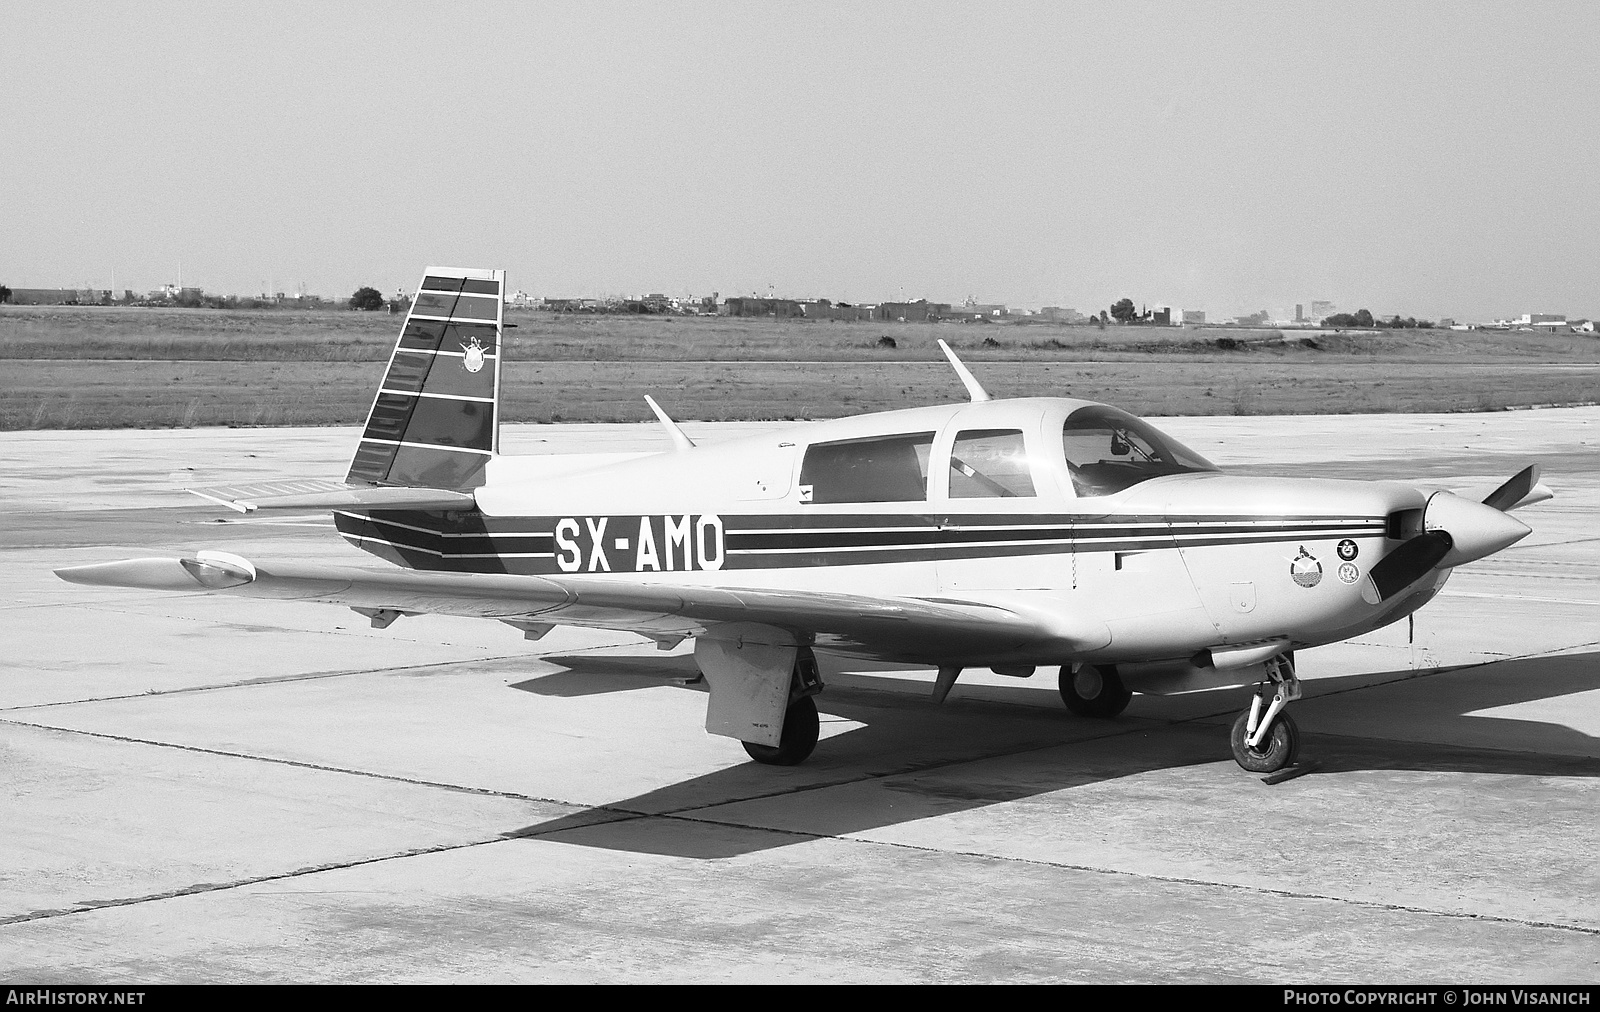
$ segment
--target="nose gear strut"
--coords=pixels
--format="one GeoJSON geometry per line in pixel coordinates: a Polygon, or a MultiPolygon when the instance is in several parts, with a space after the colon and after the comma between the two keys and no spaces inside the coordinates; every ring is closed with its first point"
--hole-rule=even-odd
{"type": "Polygon", "coordinates": [[[1266,663],[1268,680],[1258,684],[1249,709],[1239,715],[1232,726],[1231,741],[1235,761],[1246,770],[1258,773],[1274,773],[1296,763],[1300,745],[1299,729],[1293,719],[1284,709],[1288,703],[1301,698],[1302,692],[1290,654],[1281,654],[1266,663]]]}

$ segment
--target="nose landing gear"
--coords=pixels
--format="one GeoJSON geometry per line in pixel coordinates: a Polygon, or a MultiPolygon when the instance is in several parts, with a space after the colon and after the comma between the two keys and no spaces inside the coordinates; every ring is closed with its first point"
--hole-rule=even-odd
{"type": "Polygon", "coordinates": [[[1235,760],[1245,771],[1273,774],[1295,764],[1300,749],[1300,733],[1293,719],[1284,709],[1288,703],[1302,697],[1301,688],[1290,656],[1280,655],[1267,662],[1268,681],[1259,683],[1249,709],[1241,713],[1233,724],[1230,739],[1235,760]]]}

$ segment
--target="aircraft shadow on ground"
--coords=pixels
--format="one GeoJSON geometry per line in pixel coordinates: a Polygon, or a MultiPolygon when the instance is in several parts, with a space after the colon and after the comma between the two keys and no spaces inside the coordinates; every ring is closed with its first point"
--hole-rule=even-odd
{"type": "MultiPolygon", "coordinates": [[[[863,725],[822,741],[811,759],[800,767],[778,768],[747,761],[591,810],[510,831],[506,837],[547,839],[610,850],[709,859],[733,857],[820,838],[853,834],[1162,770],[1225,762],[1241,779],[1254,779],[1232,765],[1226,722],[1248,697],[1242,689],[1226,689],[1155,700],[1141,697],[1116,721],[1093,721],[1045,708],[967,699],[940,705],[905,693],[833,688],[818,699],[824,717],[863,725]],[[1039,761],[1044,749],[1061,749],[1058,759],[1039,761]]],[[[1310,777],[1377,771],[1407,771],[1534,776],[1600,777],[1600,740],[1580,731],[1536,721],[1470,716],[1475,711],[1600,688],[1600,652],[1513,661],[1428,674],[1398,671],[1318,679],[1302,705],[1303,755],[1319,764],[1310,777]],[[1375,715],[1388,714],[1415,692],[1419,700],[1410,711],[1427,724],[1429,741],[1404,740],[1384,731],[1369,737],[1317,732],[1316,700],[1335,696],[1343,725],[1368,696],[1375,715]],[[1520,751],[1446,742],[1477,741],[1491,724],[1503,741],[1525,736],[1557,751],[1520,751]],[[1470,684],[1445,685],[1432,680],[1469,680],[1470,684]]],[[[548,657],[569,670],[516,684],[523,691],[566,696],[641,689],[694,675],[692,657],[663,658],[548,657]]]]}

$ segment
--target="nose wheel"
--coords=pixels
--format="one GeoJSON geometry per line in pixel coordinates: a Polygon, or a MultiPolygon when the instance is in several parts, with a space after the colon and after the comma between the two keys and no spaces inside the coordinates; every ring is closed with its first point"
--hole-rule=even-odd
{"type": "Polygon", "coordinates": [[[1255,773],[1276,773],[1295,764],[1299,756],[1300,732],[1294,720],[1284,709],[1289,702],[1301,698],[1301,689],[1291,658],[1280,656],[1267,663],[1269,681],[1260,683],[1248,709],[1238,715],[1232,726],[1230,738],[1234,759],[1243,769],[1255,773]]]}
{"type": "Polygon", "coordinates": [[[1256,745],[1250,743],[1251,735],[1248,726],[1250,714],[1247,710],[1239,714],[1232,727],[1231,742],[1234,758],[1243,769],[1255,773],[1274,773],[1294,764],[1297,760],[1300,746],[1300,732],[1294,719],[1287,713],[1278,714],[1256,745]]]}

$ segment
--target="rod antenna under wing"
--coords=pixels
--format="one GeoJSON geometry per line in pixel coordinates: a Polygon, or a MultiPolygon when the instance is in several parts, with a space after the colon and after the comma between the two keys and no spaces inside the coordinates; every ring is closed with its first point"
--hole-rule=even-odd
{"type": "Polygon", "coordinates": [[[946,356],[970,395],[971,401],[975,403],[986,402],[992,399],[968,368],[963,364],[943,339],[938,339],[937,343],[946,356]]]}
{"type": "Polygon", "coordinates": [[[650,395],[645,395],[644,399],[667,431],[677,451],[684,451],[694,448],[695,444],[667,414],[650,395]]]}

